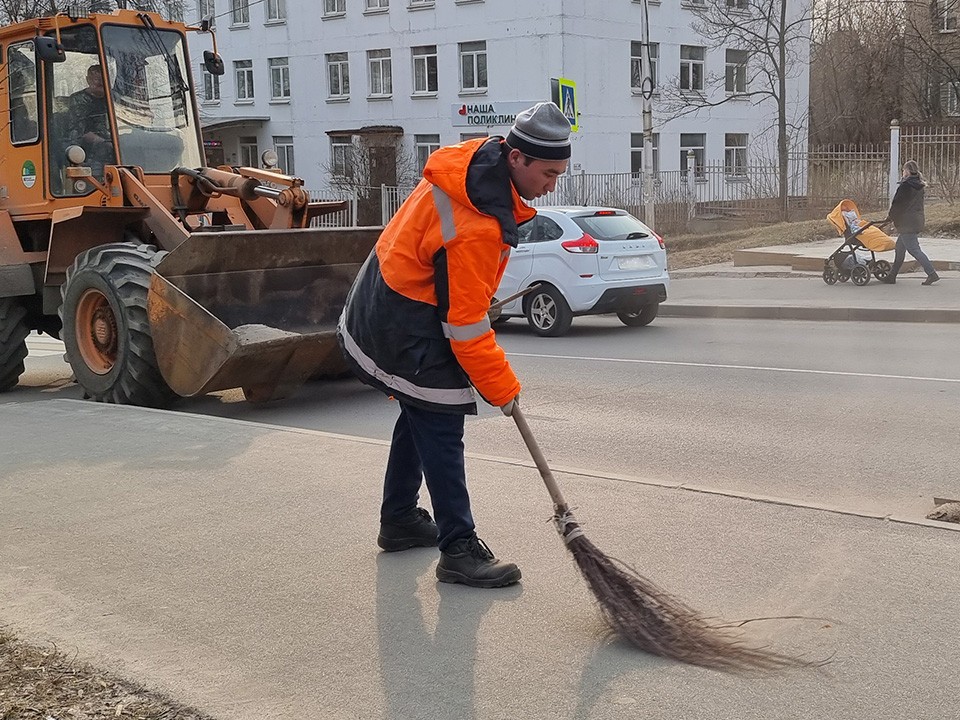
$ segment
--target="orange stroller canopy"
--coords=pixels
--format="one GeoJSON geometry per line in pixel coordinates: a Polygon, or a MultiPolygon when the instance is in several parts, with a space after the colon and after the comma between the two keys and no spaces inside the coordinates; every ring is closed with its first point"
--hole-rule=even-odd
{"type": "Polygon", "coordinates": [[[852,236],[856,232],[856,238],[869,250],[876,252],[892,251],[895,247],[895,241],[878,227],[873,225],[857,233],[859,229],[865,227],[869,222],[862,217],[856,205],[852,200],[844,199],[828,214],[827,218],[835,228],[838,234],[852,236]]]}

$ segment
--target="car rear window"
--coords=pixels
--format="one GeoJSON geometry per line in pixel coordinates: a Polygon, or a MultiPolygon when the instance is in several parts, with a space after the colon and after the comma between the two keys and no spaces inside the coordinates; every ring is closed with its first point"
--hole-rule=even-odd
{"type": "Polygon", "coordinates": [[[651,233],[642,223],[632,216],[627,214],[618,214],[616,215],[600,215],[578,216],[571,217],[577,225],[582,230],[598,240],[622,240],[633,234],[634,238],[649,237],[651,233]]]}

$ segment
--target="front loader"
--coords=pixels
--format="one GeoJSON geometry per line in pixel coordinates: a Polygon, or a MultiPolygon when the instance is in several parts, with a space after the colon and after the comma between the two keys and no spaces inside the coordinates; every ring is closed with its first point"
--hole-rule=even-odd
{"type": "MultiPolygon", "coordinates": [[[[166,21],[154,14],[121,9],[113,13],[39,18],[0,28],[0,118],[7,118],[0,140],[0,392],[14,387],[23,371],[27,336],[33,330],[61,338],[78,384],[93,400],[164,408],[177,398],[241,387],[247,400],[262,401],[282,397],[308,379],[345,373],[334,330],[349,287],[376,240],[377,228],[325,229],[310,227],[313,219],[343,207],[340,203],[312,203],[299,178],[257,168],[205,167],[185,32],[208,30],[166,21]]],[[[220,75],[224,65],[214,50],[204,53],[207,70],[220,75]]]]}

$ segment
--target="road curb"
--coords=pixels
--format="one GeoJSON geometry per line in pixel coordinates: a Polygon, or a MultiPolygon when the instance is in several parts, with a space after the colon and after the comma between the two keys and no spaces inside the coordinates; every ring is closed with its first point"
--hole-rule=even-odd
{"type": "Polygon", "coordinates": [[[960,309],[899,309],[812,307],[789,306],[747,306],[725,305],[662,304],[658,313],[660,317],[734,319],[751,319],[839,321],[898,322],[929,323],[960,323],[960,309]]]}

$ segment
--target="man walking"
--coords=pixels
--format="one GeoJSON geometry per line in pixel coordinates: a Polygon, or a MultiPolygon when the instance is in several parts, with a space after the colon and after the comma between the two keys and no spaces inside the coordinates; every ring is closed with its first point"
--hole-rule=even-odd
{"type": "Polygon", "coordinates": [[[387,225],[348,295],[337,332],[344,354],[360,379],[399,401],[400,413],[394,430],[385,477],[378,543],[385,552],[437,545],[442,555],[436,569],[438,580],[487,588],[515,584],[522,576],[516,564],[499,561],[476,534],[466,482],[463,439],[465,414],[477,414],[473,388],[484,400],[510,414],[522,389],[491,329],[487,311],[518,238],[518,225],[532,219],[536,212],[524,203],[552,191],[570,158],[570,123],[554,103],[540,103],[520,113],[506,138],[493,137],[470,140],[438,150],[428,159],[421,182],[387,225]],[[436,522],[416,503],[424,479],[432,501],[436,522]]]}

